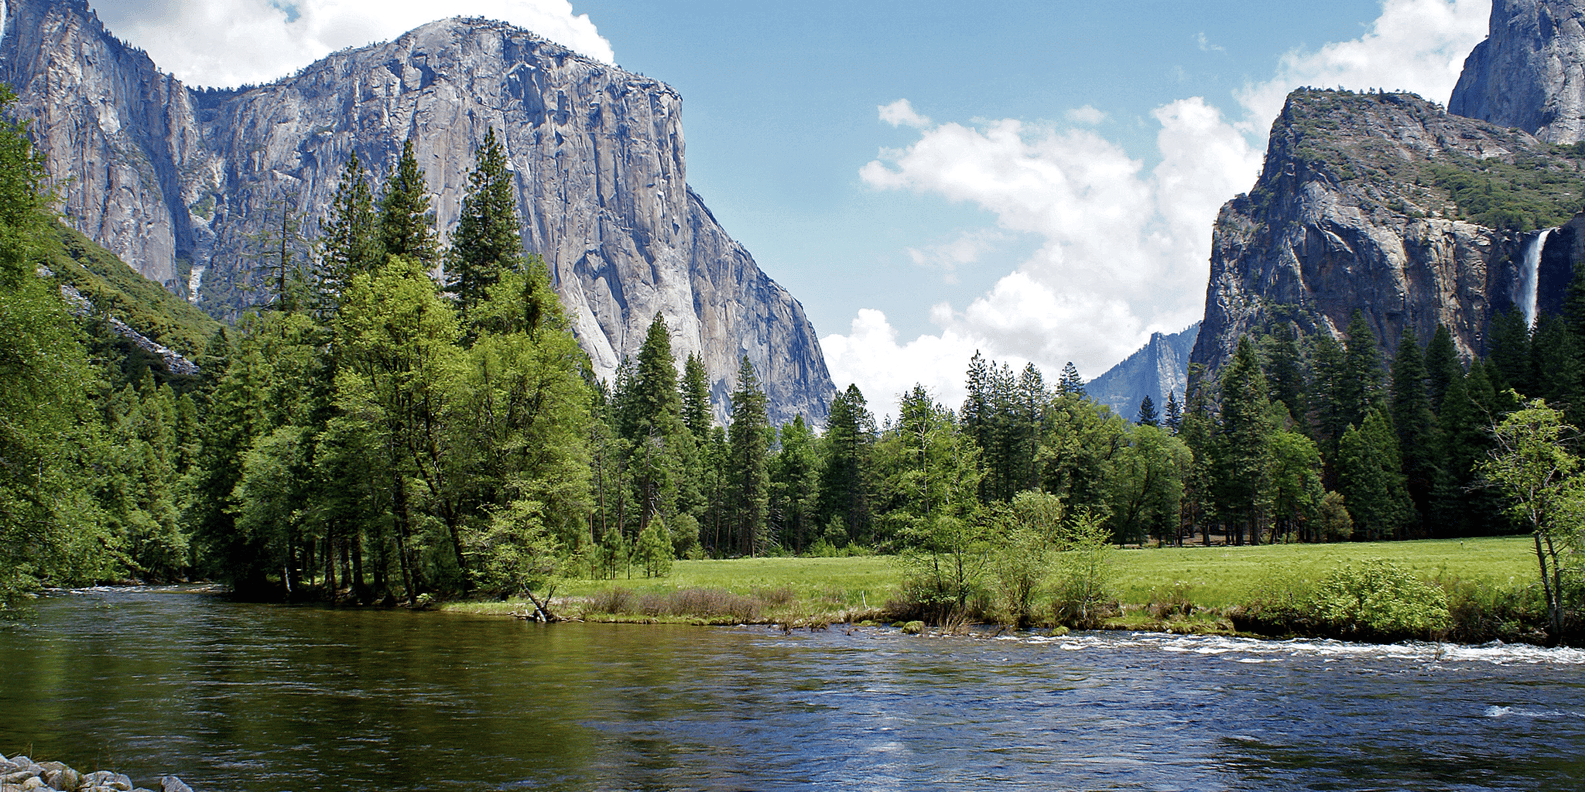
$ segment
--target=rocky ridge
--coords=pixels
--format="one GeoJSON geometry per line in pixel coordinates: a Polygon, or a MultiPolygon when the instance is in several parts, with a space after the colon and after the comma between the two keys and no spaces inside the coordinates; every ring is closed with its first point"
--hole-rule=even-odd
{"type": "Polygon", "coordinates": [[[1138,415],[1139,406],[1146,396],[1150,397],[1158,412],[1163,415],[1169,392],[1175,394],[1181,405],[1186,390],[1189,358],[1201,326],[1198,322],[1175,334],[1153,333],[1146,345],[1086,385],[1086,393],[1097,402],[1108,405],[1114,413],[1132,420],[1138,415]]]}
{"type": "Polygon", "coordinates": [[[1572,143],[1585,139],[1585,0],[1492,0],[1489,37],[1476,46],[1469,56],[1447,106],[1450,113],[1526,130],[1545,142],[1572,143]]]}
{"type": "MultiPolygon", "coordinates": [[[[1496,312],[1519,307],[1524,249],[1547,227],[1566,225],[1581,208],[1585,187],[1580,153],[1549,144],[1521,131],[1448,114],[1439,106],[1411,94],[1359,93],[1302,89],[1291,94],[1272,131],[1262,173],[1253,190],[1225,204],[1215,224],[1205,317],[1190,360],[1216,370],[1229,359],[1241,335],[1291,321],[1303,332],[1340,335],[1355,309],[1362,311],[1388,357],[1404,331],[1426,342],[1439,322],[1447,325],[1462,356],[1483,353],[1487,328],[1496,312]]],[[[1543,304],[1565,286],[1572,264],[1541,268],[1539,290],[1543,304]]],[[[1553,247],[1564,240],[1549,238],[1544,258],[1556,258],[1553,247]]]]}
{"type": "Polygon", "coordinates": [[[773,422],[801,413],[820,424],[834,390],[813,329],[797,300],[762,272],[747,251],[729,236],[686,182],[680,96],[666,84],[585,58],[516,27],[480,19],[449,19],[422,26],[391,42],[338,52],[284,79],[238,90],[194,90],[160,71],[147,55],[114,39],[82,0],[4,0],[7,16],[0,51],[0,79],[14,85],[67,212],[79,229],[144,274],[225,319],[260,300],[251,243],[285,208],[303,216],[310,236],[331,201],[343,163],[355,151],[379,182],[392,170],[404,140],[411,138],[430,185],[442,234],[454,227],[473,151],[489,128],[497,129],[516,179],[525,247],[543,256],[597,376],[610,380],[624,357],[635,354],[655,313],[665,313],[678,359],[697,351],[710,374],[717,416],[724,419],[741,356],[747,355],[763,380],[773,422]]]}

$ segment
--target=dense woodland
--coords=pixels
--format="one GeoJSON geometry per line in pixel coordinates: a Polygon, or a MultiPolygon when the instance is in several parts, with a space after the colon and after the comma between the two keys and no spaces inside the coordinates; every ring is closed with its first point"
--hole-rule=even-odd
{"type": "Polygon", "coordinates": [[[714,425],[705,366],[692,356],[677,370],[664,317],[657,316],[640,351],[609,383],[594,380],[540,258],[523,253],[510,175],[493,131],[477,152],[455,234],[441,240],[410,145],[387,183],[375,185],[357,157],[348,162],[318,240],[291,241],[298,222],[283,211],[278,237],[258,244],[257,280],[268,302],[210,338],[197,376],[182,377],[120,355],[62,303],[54,280],[34,276],[39,241],[52,227],[43,169],[19,124],[0,127],[0,372],[0,595],[43,585],[115,580],[221,579],[243,594],[379,601],[524,593],[559,577],[663,576],[675,558],[892,552],[910,560],[920,599],[963,604],[967,566],[993,555],[1013,562],[1088,543],[1251,543],[1402,539],[1528,531],[1499,490],[1485,485],[1503,417],[1525,406],[1522,395],[1544,399],[1577,426],[1585,415],[1585,286],[1575,280],[1566,317],[1542,316],[1533,331],[1514,313],[1495,321],[1487,359],[1463,364],[1445,327],[1427,339],[1401,338],[1389,367],[1367,323],[1357,314],[1340,343],[1327,333],[1301,337],[1288,322],[1241,341],[1231,363],[1215,377],[1193,371],[1189,393],[1121,417],[1088,399],[1071,363],[1051,383],[1032,364],[1020,370],[977,356],[967,364],[967,400],[952,408],[919,386],[901,396],[892,419],[880,424],[856,386],[835,394],[823,433],[800,418],[774,428],[752,365],[742,360],[727,426],[714,425]]]}

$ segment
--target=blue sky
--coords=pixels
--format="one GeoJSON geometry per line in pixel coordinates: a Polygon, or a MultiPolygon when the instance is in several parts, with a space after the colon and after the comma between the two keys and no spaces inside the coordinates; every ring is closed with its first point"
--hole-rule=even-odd
{"type": "Polygon", "coordinates": [[[1254,183],[1268,128],[1288,89],[1301,85],[1409,89],[1445,103],[1464,56],[1485,34],[1489,0],[1353,0],[1320,4],[1254,2],[1122,3],[765,2],[584,0],[461,0],[445,8],[409,0],[300,0],[286,12],[264,0],[104,0],[93,4],[110,27],[191,83],[221,85],[282,75],[333,49],[391,37],[440,13],[483,14],[523,25],[586,53],[670,83],[683,94],[690,183],[763,268],[801,300],[821,337],[837,385],[856,380],[877,405],[919,380],[954,404],[968,357],[977,349],[1018,366],[1032,360],[1052,375],[1069,359],[1094,377],[1144,342],[1151,331],[1174,332],[1198,318],[1203,306],[1211,223],[1220,204],[1254,183]]]}

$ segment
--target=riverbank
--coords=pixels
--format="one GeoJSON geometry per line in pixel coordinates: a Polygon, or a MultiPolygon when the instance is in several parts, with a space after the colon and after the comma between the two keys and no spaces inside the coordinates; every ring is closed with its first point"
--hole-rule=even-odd
{"type": "MultiPolygon", "coordinates": [[[[1113,553],[1105,609],[1086,627],[1196,634],[1333,637],[1372,641],[1416,637],[1476,644],[1494,640],[1546,643],[1545,623],[1528,536],[1367,543],[1123,549],[1113,553]],[[1340,569],[1361,569],[1379,560],[1426,584],[1447,610],[1447,619],[1418,635],[1299,618],[1310,597],[1340,569]]],[[[754,623],[804,627],[866,622],[890,623],[914,618],[899,607],[903,570],[895,558],[880,555],[834,558],[773,558],[677,561],[668,577],[561,581],[552,607],[560,616],[595,621],[718,624],[754,623]]],[[[532,603],[515,601],[446,603],[443,609],[474,613],[533,614],[532,603]]],[[[1049,592],[1035,600],[1036,627],[1058,627],[1049,592]]],[[[971,605],[968,621],[995,621],[986,601],[971,605]]]]}
{"type": "MultiPolygon", "coordinates": [[[[55,790],[59,792],[153,792],[157,791],[134,786],[128,776],[105,770],[83,773],[60,762],[48,761],[40,763],[21,755],[8,759],[0,753],[0,792],[24,792],[30,790],[55,790]]],[[[158,792],[194,792],[191,788],[176,776],[165,776],[160,780],[158,792]]]]}

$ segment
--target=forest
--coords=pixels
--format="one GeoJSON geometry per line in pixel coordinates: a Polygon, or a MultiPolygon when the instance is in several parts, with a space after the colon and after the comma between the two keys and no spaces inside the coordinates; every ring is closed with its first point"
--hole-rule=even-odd
{"type": "Polygon", "coordinates": [[[597,381],[572,334],[543,260],[524,252],[510,174],[493,130],[476,153],[456,231],[442,240],[410,143],[387,183],[377,185],[354,155],[316,240],[298,237],[302,219],[283,209],[276,235],[257,244],[256,285],[266,302],[211,337],[191,377],[114,354],[92,323],[71,316],[53,279],[35,276],[39,245],[54,223],[44,170],[20,123],[0,127],[0,334],[8,340],[0,358],[0,595],[10,597],[41,586],[113,581],[220,580],[244,596],[372,603],[530,594],[555,579],[664,576],[676,558],[894,553],[908,564],[910,593],[927,612],[944,613],[967,604],[967,560],[993,551],[1010,560],[1113,544],[1328,542],[1535,533],[1550,604],[1564,596],[1559,566],[1572,558],[1559,507],[1526,512],[1496,464],[1508,454],[1504,417],[1537,415],[1572,474],[1573,430],[1585,417],[1585,280],[1574,280],[1564,316],[1542,316],[1532,330],[1515,312],[1495,319],[1486,358],[1463,363],[1445,326],[1424,341],[1405,335],[1388,365],[1369,326],[1357,312],[1340,342],[1327,332],[1301,336],[1290,321],[1243,339],[1223,372],[1192,371],[1188,392],[1122,417],[1090,400],[1072,363],[1052,383],[1032,364],[1019,369],[977,355],[967,363],[965,402],[946,406],[921,386],[899,396],[894,417],[880,423],[856,386],[834,393],[823,431],[801,418],[772,427],[753,365],[742,359],[725,427],[714,422],[705,365],[692,355],[678,369],[663,316],[656,317],[636,358],[624,362],[613,382],[597,381]]]}

